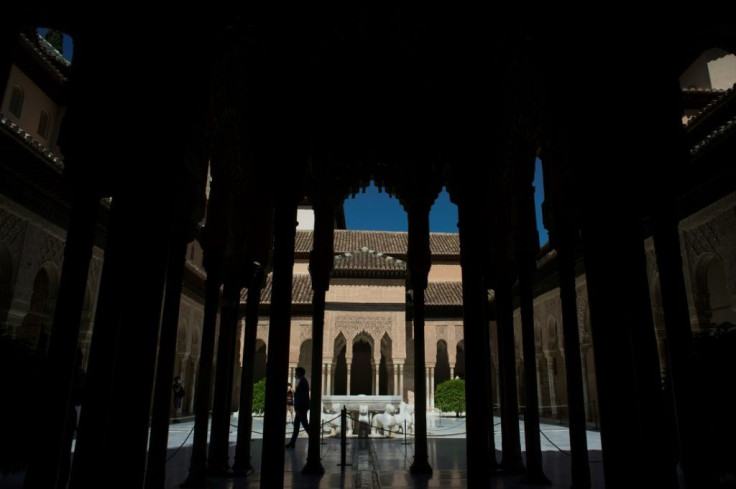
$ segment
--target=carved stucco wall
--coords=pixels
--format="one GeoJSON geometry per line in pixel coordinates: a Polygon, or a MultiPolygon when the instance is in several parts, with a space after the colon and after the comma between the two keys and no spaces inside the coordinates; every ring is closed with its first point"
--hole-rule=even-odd
{"type": "Polygon", "coordinates": [[[692,327],[696,329],[702,325],[698,313],[700,307],[707,307],[708,297],[702,286],[698,286],[698,265],[704,257],[711,256],[718,260],[723,267],[726,278],[726,284],[732,308],[736,305],[736,193],[732,193],[726,197],[681,221],[679,227],[686,286],[688,293],[688,302],[692,327]]]}

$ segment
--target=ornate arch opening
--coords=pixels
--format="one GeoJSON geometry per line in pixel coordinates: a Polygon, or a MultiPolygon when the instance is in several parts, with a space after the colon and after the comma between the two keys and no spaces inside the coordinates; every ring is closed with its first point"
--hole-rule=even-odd
{"type": "Polygon", "coordinates": [[[714,324],[720,324],[724,322],[736,323],[736,313],[733,309],[728,289],[726,272],[720,259],[712,253],[706,253],[699,257],[696,271],[695,304],[700,328],[706,328],[714,324]]]}
{"type": "Polygon", "coordinates": [[[387,395],[395,391],[394,382],[390,374],[393,370],[392,345],[392,338],[385,332],[380,341],[380,362],[378,367],[379,371],[379,376],[378,395],[387,395]]]}
{"type": "Polygon", "coordinates": [[[346,339],[342,332],[337,335],[334,341],[335,363],[334,379],[333,380],[334,384],[331,391],[336,395],[343,395],[347,394],[347,374],[346,351],[347,340],[346,339]]]}
{"type": "Polygon", "coordinates": [[[312,365],[312,339],[306,339],[301,343],[297,365],[303,367],[305,370],[305,375],[307,379],[313,379],[313,375],[311,371],[312,365]]]}
{"type": "Polygon", "coordinates": [[[373,353],[375,347],[373,338],[367,332],[362,332],[354,338],[352,347],[353,353],[351,365],[350,392],[351,396],[360,394],[371,395],[375,393],[373,375],[376,365],[374,364],[373,353]]]}
{"type": "Polygon", "coordinates": [[[262,339],[257,339],[255,345],[254,368],[254,382],[258,381],[266,376],[267,348],[266,344],[262,339]]]}
{"type": "Polygon", "coordinates": [[[435,386],[450,379],[451,377],[449,360],[448,347],[445,340],[438,340],[436,347],[436,361],[434,374],[435,378],[435,386]]]}
{"type": "Polygon", "coordinates": [[[460,340],[456,346],[456,355],[455,376],[463,379],[465,378],[465,351],[464,340],[460,340]]]}

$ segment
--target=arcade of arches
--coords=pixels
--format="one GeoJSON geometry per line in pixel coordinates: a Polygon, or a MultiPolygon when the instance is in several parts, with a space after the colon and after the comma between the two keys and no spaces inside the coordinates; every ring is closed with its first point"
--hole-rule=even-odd
{"type": "MultiPolygon", "coordinates": [[[[667,22],[622,8],[608,15],[609,24],[583,22],[551,5],[519,15],[493,16],[479,7],[367,8],[300,5],[287,11],[214,2],[196,10],[125,4],[91,24],[66,3],[31,0],[6,5],[0,26],[0,330],[13,341],[31,345],[42,365],[46,415],[33,420],[45,438],[28,456],[26,488],[72,487],[163,488],[173,377],[182,376],[189,394],[184,411],[195,416],[188,486],[203,487],[209,474],[249,473],[252,385],[267,377],[262,461],[284,469],[284,386],[298,365],[307,368],[315,407],[325,395],[394,394],[415,404],[412,474],[429,474],[426,422],[436,384],[455,375],[466,379],[467,487],[489,487],[492,476],[525,473],[528,481],[545,482],[538,431],[540,416],[564,417],[569,427],[573,486],[591,486],[585,428],[594,421],[600,428],[606,488],[626,487],[635,472],[642,487],[712,489],[736,474],[733,415],[733,335],[736,318],[736,60],[736,31],[729,17],[706,9],[672,9],[667,22]],[[372,182],[400,201],[408,216],[407,233],[346,231],[342,203],[372,182]],[[68,416],[78,349],[82,352],[88,390],[83,402],[70,474],[66,474],[74,424],[68,416]],[[429,211],[443,186],[458,209],[458,234],[429,233],[429,211]],[[536,229],[533,174],[537,156],[544,170],[543,219],[551,241],[541,249],[536,229]],[[74,58],[66,59],[52,37],[38,35],[39,25],[74,37],[74,58]],[[230,415],[240,409],[236,459],[229,458],[230,415]],[[495,447],[492,415],[501,418],[502,446],[495,447]],[[111,483],[108,460],[127,461],[111,483]],[[527,453],[521,452],[520,412],[527,453]],[[122,391],[127,402],[111,402],[122,391]]],[[[319,438],[311,436],[304,472],[321,472],[319,438]]],[[[259,484],[266,489],[284,487],[284,472],[262,467],[259,484]]]]}

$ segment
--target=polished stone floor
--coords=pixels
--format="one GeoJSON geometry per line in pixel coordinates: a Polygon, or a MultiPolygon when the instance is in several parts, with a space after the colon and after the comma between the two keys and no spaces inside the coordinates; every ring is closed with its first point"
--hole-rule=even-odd
{"type": "MultiPolygon", "coordinates": [[[[467,488],[465,422],[463,418],[446,417],[440,418],[430,414],[428,418],[428,461],[433,470],[432,476],[412,476],[409,471],[414,455],[413,438],[400,435],[390,438],[347,438],[345,466],[341,466],[341,450],[339,438],[324,438],[321,447],[321,456],[325,474],[321,476],[300,474],[306,458],[308,440],[302,431],[295,449],[285,449],[284,464],[284,487],[298,489],[345,488],[355,489],[378,488],[386,489],[409,488],[467,488]]],[[[563,426],[552,424],[541,424],[544,472],[552,482],[551,488],[567,488],[571,486],[568,430],[563,426]]],[[[193,421],[186,420],[170,425],[166,488],[177,488],[187,477],[191,453],[193,421]]],[[[255,469],[248,477],[240,478],[229,477],[211,478],[208,485],[212,489],[260,488],[261,460],[262,418],[255,418],[251,444],[252,464],[255,469]]],[[[598,431],[588,431],[589,458],[593,489],[603,489],[600,437],[598,431]]],[[[541,487],[523,484],[519,475],[493,476],[493,487],[504,489],[541,487]]],[[[0,489],[22,489],[23,474],[0,478],[0,489]]],[[[233,455],[236,438],[236,428],[231,429],[231,455],[233,455]]],[[[496,446],[501,447],[501,433],[496,431],[496,446]]],[[[523,424],[520,423],[523,450],[523,424]]],[[[501,454],[497,451],[497,459],[501,461],[501,454]]],[[[233,425],[237,425],[237,419],[233,418],[233,425]]],[[[288,423],[287,435],[291,427],[288,423]]]]}

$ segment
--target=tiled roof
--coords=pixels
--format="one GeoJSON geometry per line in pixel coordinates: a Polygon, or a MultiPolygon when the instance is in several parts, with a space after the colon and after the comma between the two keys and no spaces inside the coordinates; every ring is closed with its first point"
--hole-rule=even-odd
{"type": "MultiPolygon", "coordinates": [[[[405,256],[407,252],[408,232],[370,231],[348,230],[335,230],[334,241],[334,253],[343,253],[366,249],[394,256],[405,256]]],[[[434,255],[459,256],[459,237],[457,233],[430,233],[430,249],[434,255]]],[[[295,246],[296,253],[307,254],[312,250],[313,231],[297,231],[295,246]]]]}
{"type": "MultiPolygon", "coordinates": [[[[293,276],[292,289],[292,304],[311,304],[313,293],[311,286],[311,277],[307,274],[296,274],[293,276]]],[[[272,274],[269,274],[266,279],[266,282],[261,295],[261,304],[270,304],[272,291],[272,274]]],[[[241,290],[241,303],[245,303],[247,298],[247,289],[241,290]]]]}
{"type": "Polygon", "coordinates": [[[425,292],[425,304],[428,306],[460,306],[463,304],[462,295],[462,282],[442,282],[432,283],[430,282],[425,292]]]}
{"type": "MultiPolygon", "coordinates": [[[[439,283],[430,283],[426,291],[425,298],[425,306],[462,306],[462,286],[461,282],[441,282],[439,283]]],[[[298,274],[293,276],[292,297],[292,304],[297,304],[306,305],[311,304],[313,293],[311,289],[311,277],[307,274],[298,274]]],[[[272,275],[269,275],[261,295],[261,304],[270,304],[272,289],[272,275]]],[[[247,296],[247,290],[243,289],[241,296],[241,303],[245,303],[247,296]]]]}
{"type": "Polygon", "coordinates": [[[20,141],[32,151],[36,153],[44,159],[47,163],[58,171],[62,173],[64,166],[63,160],[57,155],[42,144],[17,124],[9,119],[4,114],[0,113],[0,126],[15,138],[20,141]]]}
{"type": "Polygon", "coordinates": [[[380,270],[406,270],[406,262],[402,260],[394,258],[381,252],[374,251],[364,247],[363,249],[351,252],[342,253],[335,256],[334,265],[334,270],[339,271],[380,270]]]}

